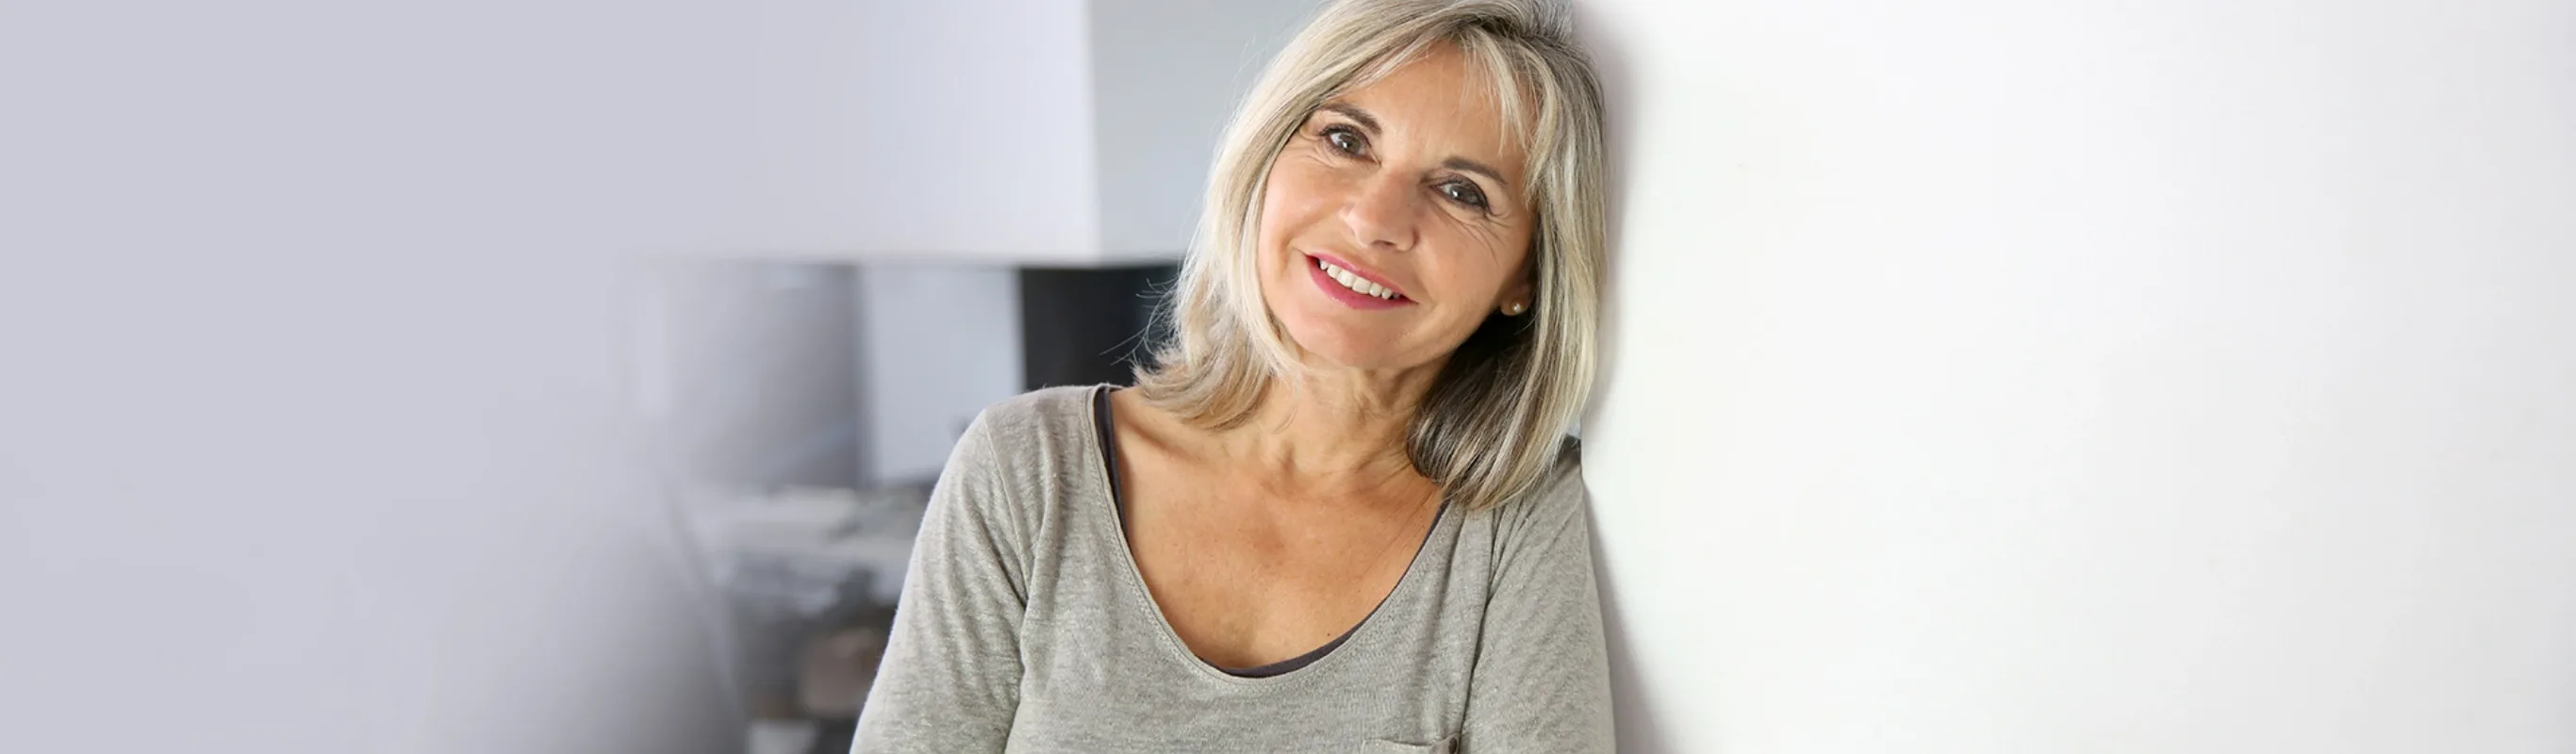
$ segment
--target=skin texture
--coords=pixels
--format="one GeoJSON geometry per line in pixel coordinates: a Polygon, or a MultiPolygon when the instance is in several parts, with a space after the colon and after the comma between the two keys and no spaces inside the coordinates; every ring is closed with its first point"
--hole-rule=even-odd
{"type": "Polygon", "coordinates": [[[1326,103],[1307,119],[1273,163],[1259,215],[1257,267],[1267,308],[1302,354],[1304,389],[1270,389],[1250,422],[1223,432],[1194,427],[1122,391],[1112,394],[1130,550],[1168,624],[1201,657],[1226,668],[1261,665],[1305,654],[1352,628],[1396,587],[1438,511],[1438,487],[1411,468],[1403,441],[1414,408],[1452,352],[1488,317],[1530,299],[1529,249],[1536,211],[1522,201],[1526,154],[1509,136],[1485,78],[1454,48],[1437,48],[1375,82],[1326,103]],[[1411,305],[1385,309],[1354,308],[1318,289],[1309,271],[1310,253],[1331,256],[1402,292],[1411,305]],[[1489,167],[1492,174],[1461,167],[1464,162],[1489,167]]]}

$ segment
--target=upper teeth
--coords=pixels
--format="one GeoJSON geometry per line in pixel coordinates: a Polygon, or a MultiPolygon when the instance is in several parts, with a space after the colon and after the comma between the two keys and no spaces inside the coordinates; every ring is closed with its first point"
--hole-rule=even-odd
{"type": "Polygon", "coordinates": [[[1382,299],[1392,300],[1398,297],[1395,293],[1382,286],[1354,274],[1329,262],[1317,259],[1319,266],[1329,276],[1351,290],[1382,299]]]}

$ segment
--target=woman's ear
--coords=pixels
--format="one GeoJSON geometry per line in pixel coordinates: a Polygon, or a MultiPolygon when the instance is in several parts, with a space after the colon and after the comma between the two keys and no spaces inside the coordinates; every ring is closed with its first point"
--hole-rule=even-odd
{"type": "Polygon", "coordinates": [[[1503,291],[1498,302],[1498,311],[1507,316],[1516,316],[1525,312],[1535,306],[1535,266],[1524,269],[1503,291]]]}

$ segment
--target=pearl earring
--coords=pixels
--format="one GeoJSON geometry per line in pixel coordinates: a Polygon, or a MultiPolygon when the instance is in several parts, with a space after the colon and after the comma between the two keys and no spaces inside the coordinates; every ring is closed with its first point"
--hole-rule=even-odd
{"type": "Polygon", "coordinates": [[[1516,301],[1509,304],[1505,307],[1504,312],[1507,316],[1516,316],[1521,314],[1526,311],[1527,307],[1525,303],[1516,301]]]}

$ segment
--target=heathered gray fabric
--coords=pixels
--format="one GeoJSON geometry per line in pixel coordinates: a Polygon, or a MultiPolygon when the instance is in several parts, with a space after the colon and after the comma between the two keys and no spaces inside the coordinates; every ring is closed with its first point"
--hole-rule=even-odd
{"type": "Polygon", "coordinates": [[[1538,492],[1482,512],[1446,509],[1396,589],[1343,645],[1304,668],[1266,679],[1228,676],[1193,655],[1165,623],[1136,570],[1112,504],[1085,388],[1064,386],[1019,396],[988,408],[963,436],[934,491],[904,587],[887,654],[860,718],[853,752],[884,752],[1608,752],[1614,747],[1607,670],[1575,441],[1566,441],[1551,476],[1538,492]]]}

